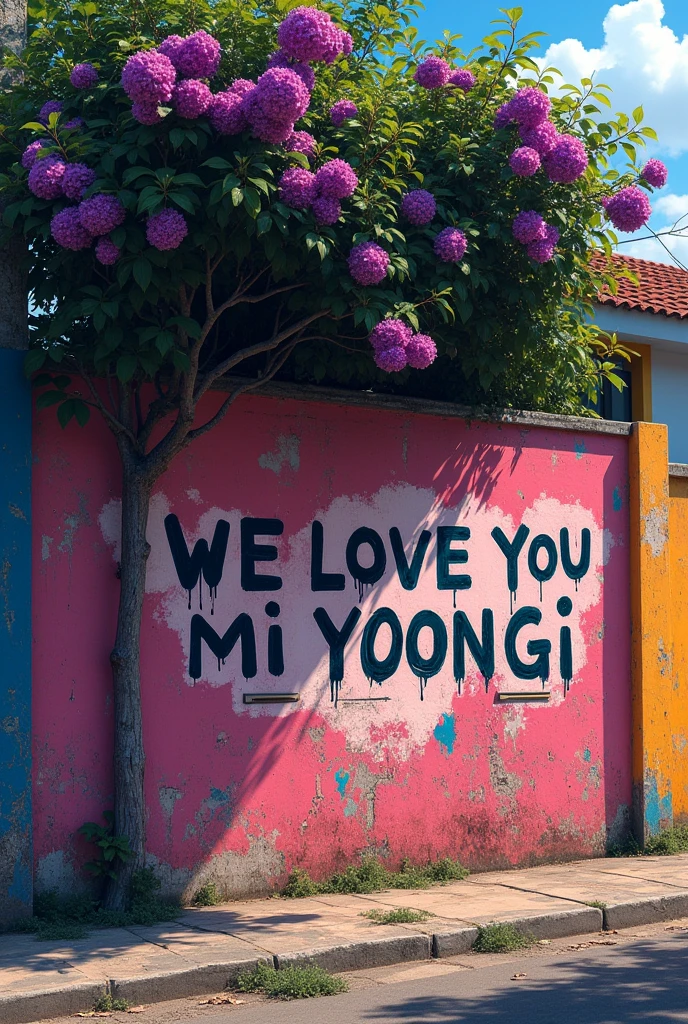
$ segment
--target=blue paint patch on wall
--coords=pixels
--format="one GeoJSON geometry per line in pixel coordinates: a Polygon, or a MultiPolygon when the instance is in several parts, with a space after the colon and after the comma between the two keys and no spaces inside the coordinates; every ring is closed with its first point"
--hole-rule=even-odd
{"type": "Polygon", "coordinates": [[[0,660],[2,679],[0,686],[0,924],[31,911],[32,897],[31,713],[31,529],[30,525],[31,469],[31,388],[23,373],[24,352],[0,349],[0,660]]]}
{"type": "Polygon", "coordinates": [[[335,782],[337,790],[342,800],[345,796],[346,787],[350,777],[350,773],[340,769],[335,774],[335,782]]]}
{"type": "Polygon", "coordinates": [[[645,776],[645,826],[650,835],[656,835],[664,828],[670,828],[673,824],[673,809],[672,796],[670,792],[660,799],[658,793],[657,780],[651,772],[646,771],[645,776]]]}
{"type": "Polygon", "coordinates": [[[581,459],[586,452],[587,451],[584,440],[579,442],[575,442],[575,447],[576,459],[581,459]]]}
{"type": "Polygon", "coordinates": [[[619,488],[615,487],[613,491],[613,509],[617,512],[621,510],[623,506],[623,500],[619,488]]]}
{"type": "Polygon", "coordinates": [[[591,751],[587,748],[585,748],[583,755],[583,757],[584,761],[589,762],[591,761],[591,751]]]}
{"type": "Polygon", "coordinates": [[[445,747],[447,755],[452,755],[456,739],[455,718],[453,714],[444,714],[441,721],[436,727],[433,732],[434,737],[441,745],[445,747]]]}

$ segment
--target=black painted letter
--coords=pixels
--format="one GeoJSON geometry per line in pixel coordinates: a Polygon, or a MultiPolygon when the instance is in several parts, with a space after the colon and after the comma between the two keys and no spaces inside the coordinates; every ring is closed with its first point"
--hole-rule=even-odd
{"type": "Polygon", "coordinates": [[[361,665],[364,675],[370,680],[381,683],[394,674],[398,668],[403,651],[403,631],[397,615],[391,608],[381,607],[375,611],[366,624],[363,634],[361,645],[361,665]],[[375,643],[380,627],[385,624],[391,629],[391,639],[389,651],[385,658],[379,659],[375,652],[375,643]]]}
{"type": "Polygon", "coordinates": [[[283,533],[284,525],[281,520],[273,518],[260,518],[244,517],[241,521],[241,586],[244,591],[275,591],[282,588],[282,578],[277,576],[257,574],[255,570],[255,562],[277,561],[278,555],[277,548],[270,544],[257,544],[255,538],[259,535],[279,536],[283,533]]]}
{"type": "Polygon", "coordinates": [[[469,620],[463,611],[458,611],[454,614],[453,625],[453,641],[454,649],[453,653],[454,675],[460,691],[466,673],[465,664],[465,645],[467,645],[485,682],[486,689],[495,669],[494,630],[494,616],[491,609],[482,609],[482,642],[480,642],[469,620]]]}
{"type": "Polygon", "coordinates": [[[542,680],[543,686],[549,675],[549,654],[551,650],[551,642],[546,639],[529,640],[526,645],[527,653],[536,656],[534,662],[528,663],[521,660],[516,649],[516,643],[519,631],[528,624],[537,625],[541,622],[542,614],[538,607],[526,606],[515,613],[511,618],[506,630],[505,639],[505,653],[510,668],[517,678],[527,680],[538,678],[542,680]]]}
{"type": "Polygon", "coordinates": [[[311,592],[334,591],[343,591],[345,587],[345,578],[343,573],[327,573],[323,571],[324,537],[324,529],[322,523],[316,520],[312,524],[311,557],[311,592]]]}
{"type": "Polygon", "coordinates": [[[331,690],[331,699],[336,703],[341,683],[344,675],[344,649],[361,615],[361,611],[357,607],[352,608],[341,629],[337,630],[327,612],[324,608],[320,607],[313,612],[313,616],[330,648],[329,671],[331,690]]]}
{"type": "Polygon", "coordinates": [[[202,676],[202,663],[201,644],[204,640],[218,661],[218,670],[222,661],[229,655],[237,640],[241,640],[242,662],[242,674],[247,679],[253,678],[257,673],[257,663],[255,634],[252,620],[248,614],[242,612],[235,619],[222,637],[211,627],[201,615],[195,614],[191,620],[191,628],[189,674],[194,680],[202,676]]]}
{"type": "Polygon", "coordinates": [[[509,542],[501,528],[496,527],[492,530],[491,535],[507,559],[507,585],[511,594],[515,595],[518,588],[518,557],[531,530],[522,523],[516,532],[513,542],[509,542]]]}
{"type": "Polygon", "coordinates": [[[581,548],[580,559],[577,565],[573,564],[571,560],[569,533],[568,528],[562,528],[560,532],[560,542],[562,566],[567,576],[576,581],[582,579],[588,571],[590,566],[591,542],[590,529],[583,528],[581,532],[581,548]]]}
{"type": "Polygon", "coordinates": [[[452,541],[464,541],[470,539],[470,528],[461,526],[439,526],[437,532],[437,590],[463,590],[470,589],[472,582],[471,576],[467,574],[460,574],[452,575],[449,570],[450,566],[454,564],[465,564],[468,560],[468,553],[465,549],[455,550],[451,548],[452,541]]]}
{"type": "Polygon", "coordinates": [[[406,638],[406,654],[408,663],[412,671],[421,681],[420,697],[423,701],[425,683],[439,672],[444,664],[448,646],[446,626],[438,614],[428,610],[423,610],[415,614],[409,625],[406,638]],[[419,651],[418,643],[421,630],[426,627],[433,632],[433,643],[431,655],[427,658],[423,658],[419,651]]]}
{"type": "Polygon", "coordinates": [[[416,588],[428,546],[432,536],[430,531],[423,530],[420,535],[410,565],[407,561],[400,532],[395,526],[389,529],[390,540],[400,582],[404,590],[410,591],[416,588]]]}
{"type": "Polygon", "coordinates": [[[230,528],[229,522],[221,519],[217,521],[210,549],[205,539],[198,539],[190,555],[177,515],[169,514],[164,521],[165,530],[176,571],[181,585],[189,594],[189,608],[191,595],[202,574],[212,594],[216,589],[222,577],[230,528]]]}

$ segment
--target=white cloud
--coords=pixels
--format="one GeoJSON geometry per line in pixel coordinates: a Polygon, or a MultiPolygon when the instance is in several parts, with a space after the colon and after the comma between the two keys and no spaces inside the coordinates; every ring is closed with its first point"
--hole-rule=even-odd
{"type": "Polygon", "coordinates": [[[542,59],[545,64],[555,66],[563,73],[565,81],[576,83],[583,77],[589,77],[594,73],[595,79],[613,87],[612,109],[630,113],[638,105],[643,105],[646,122],[658,132],[660,142],[659,150],[674,156],[688,150],[688,131],[685,114],[688,104],[688,35],[680,39],[663,21],[665,12],[661,0],[632,0],[628,3],[612,5],[604,19],[604,44],[601,48],[586,49],[578,39],[567,39],[550,46],[542,59]]]}

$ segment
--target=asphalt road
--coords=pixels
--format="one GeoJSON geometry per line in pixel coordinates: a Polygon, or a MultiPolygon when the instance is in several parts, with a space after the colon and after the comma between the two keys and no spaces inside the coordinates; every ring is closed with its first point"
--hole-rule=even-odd
{"type": "Polygon", "coordinates": [[[224,1019],[233,1024],[299,1024],[314,1020],[321,1024],[464,1024],[498,1021],[513,1024],[674,1024],[688,1020],[688,932],[660,938],[640,940],[622,947],[595,947],[556,955],[497,963],[477,969],[449,969],[443,974],[441,965],[422,965],[425,972],[435,970],[435,974],[360,989],[338,996],[306,1003],[302,1001],[237,1008],[224,1019]]]}

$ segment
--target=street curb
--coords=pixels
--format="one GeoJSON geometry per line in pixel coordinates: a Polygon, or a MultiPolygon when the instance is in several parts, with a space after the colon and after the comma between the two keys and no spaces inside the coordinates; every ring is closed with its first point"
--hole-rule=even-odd
{"type": "Polygon", "coordinates": [[[279,969],[287,966],[302,965],[306,962],[315,964],[331,972],[342,972],[428,959],[432,957],[432,936],[420,933],[389,938],[375,939],[307,950],[275,956],[275,966],[279,969]]]}
{"type": "Polygon", "coordinates": [[[602,930],[603,926],[603,915],[601,909],[590,907],[580,907],[560,912],[512,919],[501,923],[511,924],[521,935],[532,936],[535,940],[560,938],[602,930]]]}
{"type": "Polygon", "coordinates": [[[679,894],[657,897],[648,897],[607,906],[603,912],[605,930],[615,930],[642,925],[656,923],[688,916],[688,891],[679,894]]]}
{"type": "Polygon", "coordinates": [[[109,983],[109,991],[113,998],[127,999],[131,1004],[160,1002],[174,999],[223,991],[235,980],[240,973],[253,971],[259,963],[272,965],[272,956],[265,956],[212,964],[199,965],[185,970],[171,971],[153,975],[141,975],[123,979],[112,978],[109,983]]]}
{"type": "Polygon", "coordinates": [[[443,958],[462,954],[470,951],[478,935],[478,927],[468,927],[455,930],[432,934],[432,958],[443,958]]]}
{"type": "Polygon", "coordinates": [[[0,995],[0,1021],[4,1024],[25,1024],[46,1018],[70,1015],[79,1011],[91,1009],[96,1000],[103,995],[107,987],[104,982],[84,982],[73,985],[29,991],[7,995],[0,995]]]}

